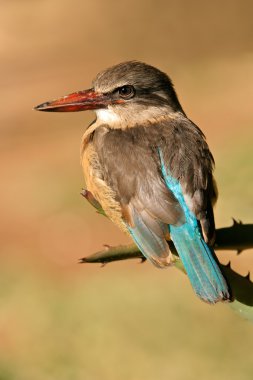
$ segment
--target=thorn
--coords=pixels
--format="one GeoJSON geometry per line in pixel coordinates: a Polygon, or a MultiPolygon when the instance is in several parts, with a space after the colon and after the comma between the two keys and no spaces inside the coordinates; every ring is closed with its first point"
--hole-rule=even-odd
{"type": "Polygon", "coordinates": [[[83,258],[78,259],[78,264],[86,263],[87,262],[85,257],[83,258]]]}
{"type": "Polygon", "coordinates": [[[107,244],[104,244],[103,246],[107,252],[111,247],[111,246],[107,244]]]}
{"type": "Polygon", "coordinates": [[[231,269],[231,262],[229,261],[226,265],[225,263],[225,267],[231,269]]]}
{"type": "Polygon", "coordinates": [[[248,273],[244,278],[250,281],[251,281],[250,278],[250,270],[248,273]]]}
{"type": "Polygon", "coordinates": [[[143,256],[141,259],[140,257],[140,261],[139,264],[143,264],[146,260],[145,256],[144,258],[143,256]]]}
{"type": "Polygon", "coordinates": [[[101,268],[105,267],[107,263],[106,262],[102,262],[101,264],[101,268]]]}
{"type": "Polygon", "coordinates": [[[239,255],[242,251],[243,253],[243,249],[238,249],[237,251],[237,255],[239,255]]]}
{"type": "Polygon", "coordinates": [[[244,223],[239,219],[238,221],[232,217],[233,225],[234,226],[242,225],[244,223]]]}

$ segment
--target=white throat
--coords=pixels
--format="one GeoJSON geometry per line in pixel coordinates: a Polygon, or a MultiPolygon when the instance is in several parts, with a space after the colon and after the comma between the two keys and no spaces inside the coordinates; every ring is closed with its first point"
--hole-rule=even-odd
{"type": "Polygon", "coordinates": [[[121,122],[121,119],[119,115],[111,108],[107,108],[103,109],[99,109],[95,111],[97,116],[97,122],[100,124],[106,124],[110,125],[121,122]]]}
{"type": "Polygon", "coordinates": [[[136,108],[136,106],[131,106],[129,103],[128,107],[120,109],[115,109],[115,107],[110,107],[103,109],[99,109],[95,111],[97,116],[96,124],[97,126],[105,124],[112,128],[122,128],[124,129],[132,127],[136,125],[144,125],[148,123],[154,123],[162,119],[168,118],[172,119],[177,118],[183,116],[181,112],[168,112],[168,109],[165,107],[157,107],[153,106],[136,108]]]}

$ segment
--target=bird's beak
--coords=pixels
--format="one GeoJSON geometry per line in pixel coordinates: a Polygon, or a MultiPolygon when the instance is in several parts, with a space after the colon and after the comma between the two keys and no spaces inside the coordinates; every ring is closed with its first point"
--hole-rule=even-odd
{"type": "Polygon", "coordinates": [[[98,109],[105,108],[112,103],[110,96],[105,94],[99,93],[94,91],[94,89],[90,89],[82,91],[76,92],[62,97],[58,99],[43,103],[33,108],[36,110],[51,112],[72,112],[98,109]]]}

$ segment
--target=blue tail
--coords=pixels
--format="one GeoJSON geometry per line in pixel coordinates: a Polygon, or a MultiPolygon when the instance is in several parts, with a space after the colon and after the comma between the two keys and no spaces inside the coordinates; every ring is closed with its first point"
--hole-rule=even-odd
{"type": "Polygon", "coordinates": [[[206,302],[213,303],[223,300],[225,300],[229,298],[228,288],[225,280],[213,256],[214,254],[213,250],[206,244],[199,231],[199,227],[197,230],[190,224],[186,223],[178,227],[172,226],[169,227],[172,240],[182,261],[191,283],[197,295],[206,302]]]}
{"type": "Polygon", "coordinates": [[[185,201],[179,181],[172,177],[165,167],[161,151],[159,151],[162,172],[166,185],[172,192],[180,204],[184,212],[185,218],[185,223],[179,226],[174,226],[170,225],[169,228],[172,240],[182,261],[193,288],[198,296],[203,300],[209,303],[215,303],[219,301],[229,299],[229,292],[227,284],[221,272],[219,267],[214,258],[214,250],[208,246],[204,240],[201,231],[198,220],[190,210],[185,201]]]}

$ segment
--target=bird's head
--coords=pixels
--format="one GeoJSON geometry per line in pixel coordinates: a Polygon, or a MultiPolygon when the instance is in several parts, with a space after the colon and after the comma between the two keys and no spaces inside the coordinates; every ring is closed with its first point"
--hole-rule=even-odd
{"type": "Polygon", "coordinates": [[[99,73],[93,82],[93,87],[90,89],[76,92],[58,99],[40,104],[34,109],[42,111],[65,112],[91,110],[95,110],[99,121],[108,124],[113,124],[122,119],[128,123],[134,123],[139,119],[148,118],[146,119],[155,118],[165,114],[171,114],[177,112],[183,112],[170,79],[166,74],[155,68],[142,62],[134,61],[129,61],[114,66],[99,73]]]}

